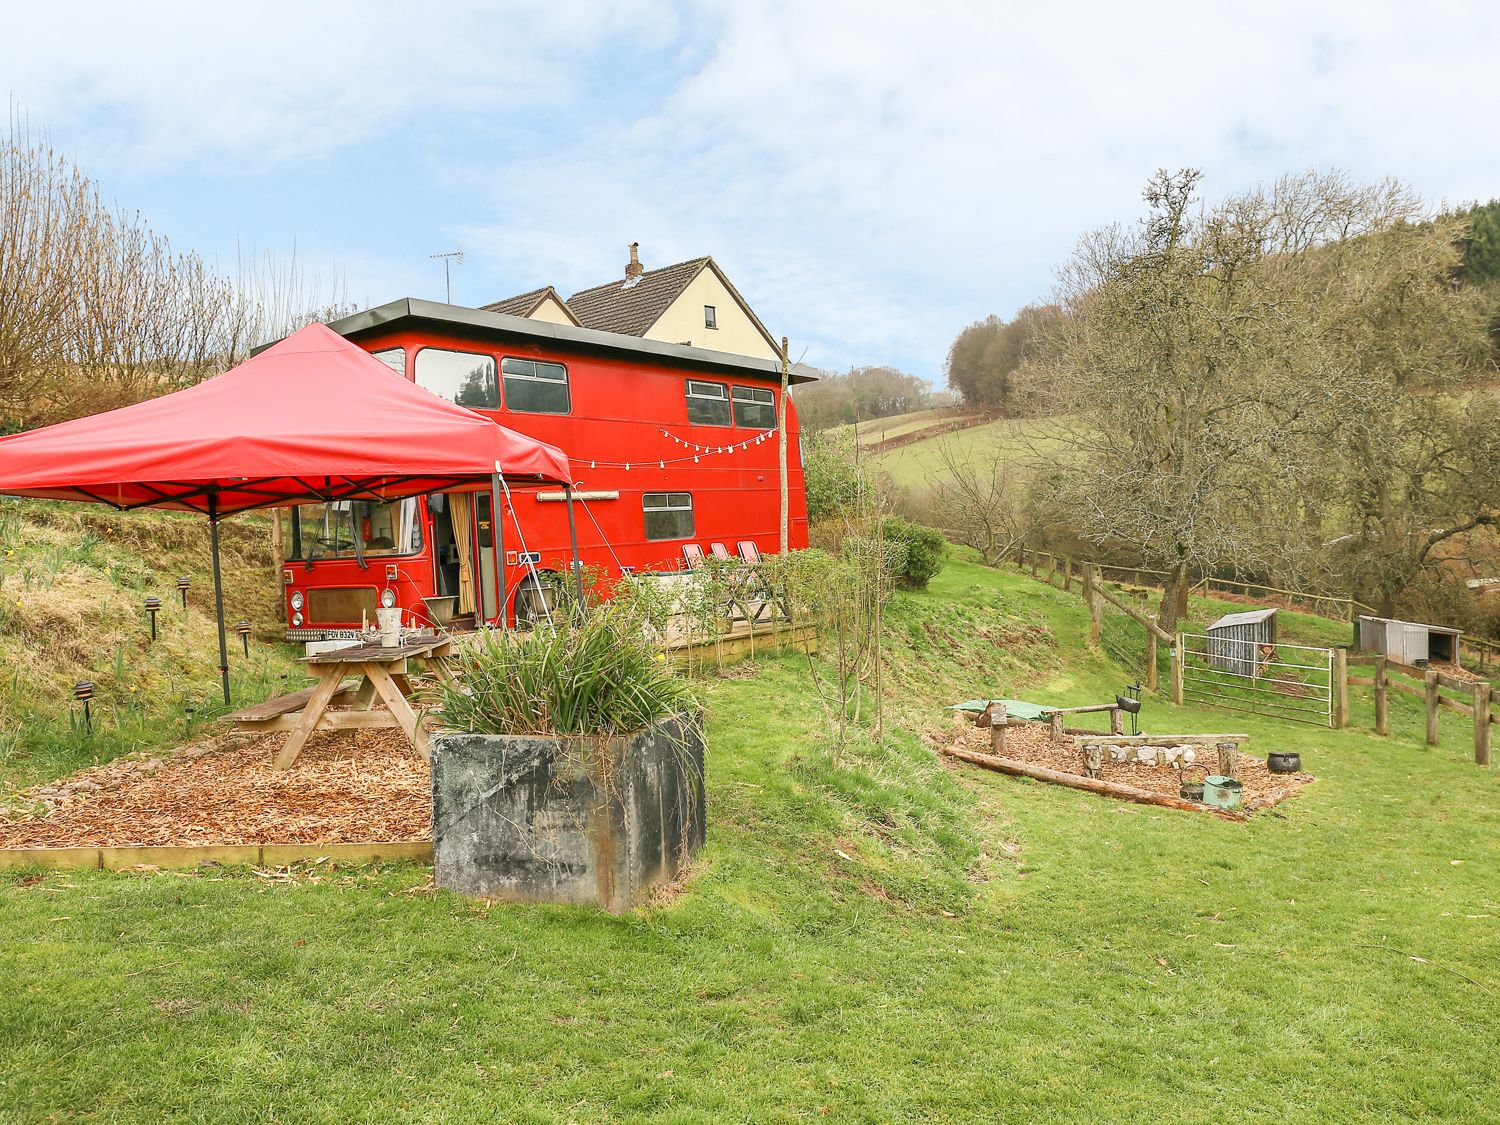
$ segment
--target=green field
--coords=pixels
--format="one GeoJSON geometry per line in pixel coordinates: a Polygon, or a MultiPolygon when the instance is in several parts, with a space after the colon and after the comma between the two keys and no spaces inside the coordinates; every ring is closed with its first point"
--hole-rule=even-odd
{"type": "Polygon", "coordinates": [[[994,459],[1019,465],[1052,455],[1060,448],[1060,443],[1048,433],[1048,421],[1032,419],[1004,419],[923,440],[876,455],[876,461],[901,486],[922,487],[944,471],[944,447],[952,447],[962,459],[994,459]]]}
{"type": "MultiPolygon", "coordinates": [[[[429,888],[427,870],[411,866],[307,868],[280,882],[241,868],[133,874],[10,872],[1,876],[0,1117],[8,1120],[421,1121],[1030,1121],[1125,1122],[1494,1120],[1500,1117],[1493,1048],[1500,1030],[1500,796],[1495,775],[1464,762],[1466,718],[1449,716],[1441,753],[1419,747],[1415,701],[1396,700],[1394,738],[1306,729],[1146,701],[1147,729],[1244,729],[1256,750],[1297,749],[1320,780],[1274,812],[1240,825],[945,765],[908,732],[835,750],[801,657],[762,661],[753,675],[709,680],[709,845],[676,899],[618,919],[579,909],[491,906],[429,888]]],[[[942,722],[938,704],[990,693],[1071,704],[1109,699],[1129,673],[1081,642],[1088,621],[1081,600],[1017,575],[951,562],[928,593],[899,595],[888,616],[891,720],[908,729],[942,722]]]]}

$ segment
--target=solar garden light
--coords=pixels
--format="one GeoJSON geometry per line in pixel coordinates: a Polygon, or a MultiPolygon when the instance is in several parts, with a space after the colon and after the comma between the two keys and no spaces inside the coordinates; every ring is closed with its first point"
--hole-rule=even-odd
{"type": "Polygon", "coordinates": [[[249,657],[248,643],[251,632],[251,623],[246,619],[242,619],[235,626],[236,632],[241,636],[244,647],[244,653],[247,658],[249,657]]]}
{"type": "Polygon", "coordinates": [[[95,695],[95,682],[84,680],[75,684],[73,691],[74,700],[82,701],[83,705],[86,729],[91,736],[92,731],[90,701],[95,695]]]}
{"type": "Polygon", "coordinates": [[[180,594],[183,608],[185,609],[187,605],[187,593],[191,585],[190,578],[184,575],[177,579],[177,588],[180,594]]]}
{"type": "Polygon", "coordinates": [[[159,597],[152,595],[146,597],[144,606],[150,620],[151,636],[154,642],[157,638],[157,623],[156,616],[161,608],[161,601],[159,597]]]}

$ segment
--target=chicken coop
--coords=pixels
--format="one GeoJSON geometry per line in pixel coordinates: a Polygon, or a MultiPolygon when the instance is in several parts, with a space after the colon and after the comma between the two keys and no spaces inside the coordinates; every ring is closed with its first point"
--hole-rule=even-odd
{"type": "Polygon", "coordinates": [[[1217,669],[1246,677],[1255,677],[1262,661],[1273,658],[1277,635],[1277,610],[1272,607],[1223,615],[1207,628],[1207,655],[1210,664],[1217,669]]]}
{"type": "Polygon", "coordinates": [[[1462,633],[1458,629],[1366,615],[1361,615],[1356,620],[1355,644],[1356,652],[1383,655],[1395,662],[1414,667],[1424,667],[1431,662],[1461,666],[1460,644],[1462,633]]]}

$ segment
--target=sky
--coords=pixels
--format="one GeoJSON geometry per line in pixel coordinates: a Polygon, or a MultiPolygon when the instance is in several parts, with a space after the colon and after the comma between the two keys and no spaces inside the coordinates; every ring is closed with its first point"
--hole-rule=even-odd
{"type": "Polygon", "coordinates": [[[1086,230],[1140,218],[1142,186],[1157,168],[1199,167],[1208,200],[1299,170],[1339,168],[1360,179],[1399,178],[1436,205],[1500,197],[1500,84],[1490,75],[1500,42],[1500,6],[1487,2],[1029,3],[641,0],[589,2],[326,2],[30,4],[0,1],[0,94],[113,197],[183,248],[230,266],[243,254],[294,255],[302,270],[363,308],[405,296],[444,299],[441,251],[465,251],[452,273],[453,302],[475,306],[550,283],[566,294],[619,277],[634,240],[648,269],[711,253],[775,335],[789,336],[793,358],[828,370],[887,363],[940,383],[948,345],[965,324],[1048,298],[1057,270],[1086,230]]]}

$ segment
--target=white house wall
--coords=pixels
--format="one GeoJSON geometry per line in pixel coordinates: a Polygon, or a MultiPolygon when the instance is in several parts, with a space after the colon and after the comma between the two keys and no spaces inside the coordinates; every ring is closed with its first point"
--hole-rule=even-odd
{"type": "Polygon", "coordinates": [[[705,267],[644,335],[648,338],[673,343],[684,343],[697,347],[773,360],[781,358],[712,270],[705,267]],[[706,305],[715,307],[717,329],[706,329],[704,311],[706,305]]]}

